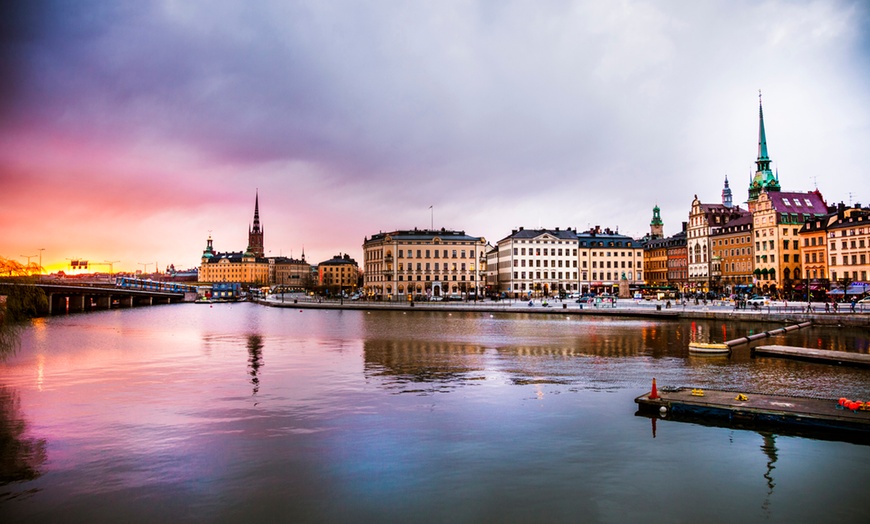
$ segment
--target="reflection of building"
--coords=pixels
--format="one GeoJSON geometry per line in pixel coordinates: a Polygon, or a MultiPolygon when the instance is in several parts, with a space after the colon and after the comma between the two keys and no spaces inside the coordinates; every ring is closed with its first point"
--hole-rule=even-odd
{"type": "Polygon", "coordinates": [[[359,269],[356,261],[350,258],[349,254],[339,255],[318,264],[318,281],[319,285],[340,292],[349,289],[356,289],[358,283],[359,269]]]}
{"type": "Polygon", "coordinates": [[[484,238],[466,235],[464,231],[442,230],[404,230],[376,234],[364,240],[364,287],[367,295],[380,299],[403,299],[417,295],[431,295],[436,296],[451,295],[460,296],[464,293],[482,293],[486,251],[488,247],[484,238]]]}

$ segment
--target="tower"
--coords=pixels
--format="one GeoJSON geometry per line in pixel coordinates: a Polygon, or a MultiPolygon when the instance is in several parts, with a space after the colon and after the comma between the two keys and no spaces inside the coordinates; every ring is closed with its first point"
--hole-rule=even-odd
{"type": "Polygon", "coordinates": [[[722,204],[727,208],[731,208],[733,204],[732,203],[732,193],[729,184],[728,180],[727,175],[725,176],[724,187],[722,193],[722,204]]]}
{"type": "Polygon", "coordinates": [[[756,162],[756,172],[750,183],[748,191],[748,205],[751,211],[753,211],[759,195],[763,191],[780,191],[780,187],[778,177],[774,175],[770,168],[771,162],[768,155],[763,115],[761,96],[761,92],[759,89],[759,131],[758,154],[756,162]]]}
{"type": "Polygon", "coordinates": [[[256,257],[263,257],[265,252],[264,249],[264,233],[260,225],[258,205],[258,190],[255,199],[255,208],[254,213],[253,226],[249,227],[248,244],[248,250],[256,257]]]}
{"type": "Polygon", "coordinates": [[[653,209],[653,215],[652,219],[650,223],[650,236],[653,238],[663,238],[663,222],[660,216],[660,208],[656,205],[653,209]]]}

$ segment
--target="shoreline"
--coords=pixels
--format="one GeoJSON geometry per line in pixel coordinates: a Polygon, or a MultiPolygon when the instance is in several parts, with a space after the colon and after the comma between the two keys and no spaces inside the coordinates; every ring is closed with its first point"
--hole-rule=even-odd
{"type": "Polygon", "coordinates": [[[598,308],[571,302],[555,302],[547,307],[541,306],[539,302],[529,307],[525,301],[477,302],[445,302],[437,303],[415,302],[361,302],[301,299],[297,298],[282,301],[275,296],[264,299],[256,299],[251,302],[270,307],[305,309],[423,312],[464,312],[553,315],[590,316],[645,318],[665,320],[694,319],[699,320],[729,320],[780,323],[794,323],[810,321],[819,326],[841,326],[870,328],[870,311],[829,313],[819,312],[808,313],[801,307],[768,306],[757,310],[736,310],[730,305],[698,305],[676,306],[669,308],[657,303],[637,303],[633,300],[620,301],[616,307],[598,308]]]}

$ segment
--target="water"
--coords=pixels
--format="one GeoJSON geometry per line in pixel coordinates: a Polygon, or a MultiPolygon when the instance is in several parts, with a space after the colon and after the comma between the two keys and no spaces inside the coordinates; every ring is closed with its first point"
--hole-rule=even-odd
{"type": "MultiPolygon", "coordinates": [[[[773,359],[751,359],[745,346],[728,358],[690,357],[685,346],[691,340],[732,338],[769,327],[744,323],[652,321],[473,313],[322,311],[268,308],[249,304],[188,305],[110,311],[37,320],[20,333],[20,347],[0,364],[0,511],[4,522],[64,521],[289,522],[751,522],[868,521],[865,496],[870,479],[870,445],[715,427],[635,416],[634,397],[649,391],[652,376],[660,384],[837,398],[870,399],[870,371],[773,359]]],[[[769,342],[869,352],[867,331],[811,328],[775,338],[769,342]]]]}

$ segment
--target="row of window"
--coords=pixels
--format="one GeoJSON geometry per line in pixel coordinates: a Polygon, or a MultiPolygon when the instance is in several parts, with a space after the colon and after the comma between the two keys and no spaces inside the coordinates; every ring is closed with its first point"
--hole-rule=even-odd
{"type": "MultiPolygon", "coordinates": [[[[853,248],[851,249],[861,248],[865,248],[865,240],[863,239],[858,240],[856,245],[856,240],[852,240],[847,243],[846,239],[841,241],[841,248],[846,249],[853,248]]],[[[830,246],[830,250],[835,251],[836,249],[836,243],[831,241],[830,246]]]]}
{"type": "MultiPolygon", "coordinates": [[[[853,254],[851,257],[851,265],[865,265],[867,262],[867,255],[863,254],[857,255],[853,254]],[[860,263],[857,261],[860,260],[860,263]]],[[[849,261],[850,259],[849,255],[842,255],[842,265],[850,265],[849,261]]],[[[831,265],[838,265],[837,261],[838,259],[837,255],[831,255],[831,265]]],[[[813,261],[815,261],[815,253],[813,253],[813,261]]]]}
{"type": "MultiPolygon", "coordinates": [[[[427,271],[432,270],[431,263],[427,262],[425,264],[418,262],[416,265],[416,270],[419,271],[425,269],[427,271]]],[[[457,263],[452,263],[452,264],[445,262],[443,265],[443,270],[448,271],[448,270],[457,271],[457,263]]],[[[439,262],[434,262],[434,271],[441,271],[441,266],[439,262]]],[[[458,266],[462,272],[467,270],[466,263],[460,263],[458,266]]],[[[404,271],[405,267],[403,263],[398,263],[398,271],[404,271]]],[[[407,268],[410,271],[414,269],[413,263],[408,263],[407,268]]],[[[470,270],[472,271],[476,270],[474,264],[470,264],[470,270]]]]}
{"type": "MultiPolygon", "coordinates": [[[[442,250],[436,249],[432,250],[428,249],[423,250],[419,249],[416,250],[416,257],[414,256],[415,250],[409,249],[397,249],[398,257],[399,258],[462,258],[473,257],[473,255],[471,251],[453,249],[453,250],[444,249],[442,250]]],[[[387,256],[389,257],[389,252],[387,256]]]]}

